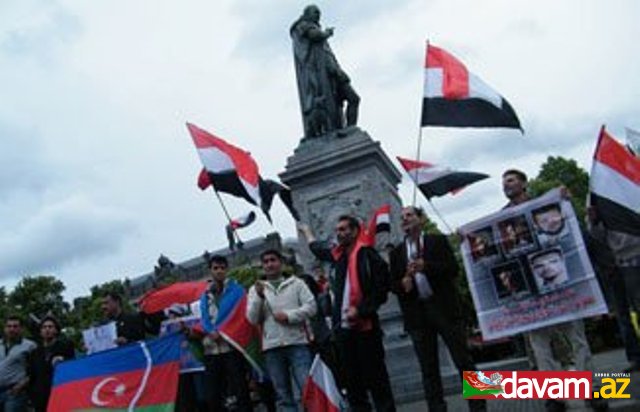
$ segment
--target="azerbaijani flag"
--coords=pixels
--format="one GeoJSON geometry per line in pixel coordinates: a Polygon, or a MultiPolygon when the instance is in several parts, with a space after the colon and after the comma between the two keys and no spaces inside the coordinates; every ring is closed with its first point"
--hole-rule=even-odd
{"type": "Polygon", "coordinates": [[[212,320],[210,315],[208,293],[204,293],[201,298],[200,303],[202,318],[202,327],[208,334],[216,330],[231,345],[240,352],[260,375],[264,375],[264,363],[261,348],[261,336],[259,330],[249,322],[246,316],[247,300],[247,294],[244,288],[232,279],[228,279],[225,284],[224,291],[218,303],[216,319],[212,320]]]}
{"type": "Polygon", "coordinates": [[[73,411],[116,411],[173,412],[177,390],[180,364],[180,347],[184,339],[183,334],[175,333],[154,340],[137,342],[133,344],[101,352],[57,365],[54,375],[51,395],[48,406],[48,412],[73,411]]]}

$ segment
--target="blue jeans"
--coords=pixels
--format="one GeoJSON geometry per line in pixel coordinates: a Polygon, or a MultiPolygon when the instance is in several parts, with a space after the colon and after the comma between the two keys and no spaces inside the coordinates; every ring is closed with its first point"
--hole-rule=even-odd
{"type": "Polygon", "coordinates": [[[273,383],[277,396],[277,406],[279,412],[297,412],[301,410],[299,406],[300,402],[296,402],[294,398],[294,392],[291,385],[293,380],[297,388],[297,393],[300,394],[310,369],[312,360],[310,351],[306,345],[292,345],[279,348],[270,349],[264,352],[265,360],[267,371],[273,383]]]}
{"type": "Polygon", "coordinates": [[[16,395],[13,395],[8,392],[8,390],[2,390],[0,393],[0,412],[26,412],[27,400],[26,392],[22,392],[16,395]]]}

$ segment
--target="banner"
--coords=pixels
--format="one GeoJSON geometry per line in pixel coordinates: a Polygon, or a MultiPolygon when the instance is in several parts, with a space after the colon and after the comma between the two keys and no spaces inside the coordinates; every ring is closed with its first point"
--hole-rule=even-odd
{"type": "Polygon", "coordinates": [[[588,256],[576,217],[570,202],[561,198],[560,189],[555,189],[542,196],[515,207],[509,208],[467,224],[459,229],[465,235],[461,247],[465,269],[483,337],[487,340],[508,336],[551,325],[601,314],[608,311],[588,256]]]}
{"type": "MultiPolygon", "coordinates": [[[[204,366],[200,359],[202,356],[202,350],[199,345],[186,339],[181,342],[180,363],[180,373],[187,373],[204,371],[204,366]]],[[[183,317],[165,320],[161,323],[160,336],[164,336],[174,332],[180,331],[183,325],[188,328],[192,328],[200,323],[200,317],[192,315],[183,317]]]]}

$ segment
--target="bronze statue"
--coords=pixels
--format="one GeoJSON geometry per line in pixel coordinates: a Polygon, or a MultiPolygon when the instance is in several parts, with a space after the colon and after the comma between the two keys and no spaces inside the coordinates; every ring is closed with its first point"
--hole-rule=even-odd
{"type": "Polygon", "coordinates": [[[343,128],[356,125],[360,98],[352,87],[348,76],[341,68],[327,41],[333,34],[333,28],[322,29],[320,25],[320,9],[314,5],[309,5],[304,10],[302,15],[291,25],[290,32],[293,43],[294,59],[305,137],[318,137],[343,128]]]}

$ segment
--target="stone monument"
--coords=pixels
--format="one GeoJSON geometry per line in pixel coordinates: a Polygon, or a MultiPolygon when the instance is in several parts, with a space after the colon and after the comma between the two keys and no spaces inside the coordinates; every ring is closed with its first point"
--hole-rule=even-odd
{"type": "MultiPolygon", "coordinates": [[[[338,216],[349,213],[366,222],[377,208],[385,204],[391,205],[391,233],[387,236],[378,236],[376,246],[381,252],[388,243],[398,243],[402,237],[399,220],[402,203],[396,190],[402,176],[381,147],[368,133],[357,126],[358,107],[360,100],[344,70],[340,66],[327,41],[334,33],[333,28],[323,29],[320,25],[320,10],[312,5],[305,8],[302,16],[295,21],[290,29],[293,45],[293,50],[304,135],[280,176],[282,182],[291,187],[293,202],[303,222],[308,223],[318,239],[332,241],[338,216]]],[[[423,394],[419,366],[409,338],[404,334],[401,315],[395,296],[391,294],[389,301],[380,311],[381,324],[384,331],[388,367],[396,400],[400,403],[421,398],[423,394]]],[[[445,346],[441,345],[440,361],[444,385],[448,383],[447,376],[459,381],[445,346]]],[[[299,247],[300,261],[310,274],[316,261],[306,246],[299,247]]],[[[299,245],[307,243],[299,236],[299,245]]]]}

